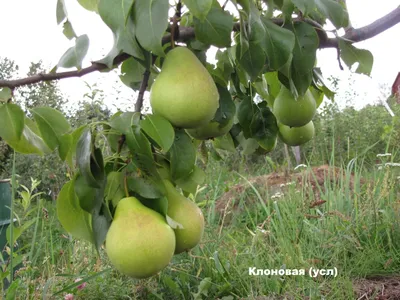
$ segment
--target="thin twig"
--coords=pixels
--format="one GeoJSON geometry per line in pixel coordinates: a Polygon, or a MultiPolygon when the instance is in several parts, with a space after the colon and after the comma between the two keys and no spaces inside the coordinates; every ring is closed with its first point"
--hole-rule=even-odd
{"type": "Polygon", "coordinates": [[[342,70],[344,70],[343,66],[341,62],[340,52],[340,48],[338,47],[336,48],[337,52],[337,59],[339,66],[340,70],[344,71],[342,70]]]}
{"type": "Polygon", "coordinates": [[[135,112],[141,112],[141,109],[143,105],[144,95],[145,92],[147,88],[150,75],[150,71],[148,69],[144,72],[143,77],[139,91],[138,97],[136,102],[135,105],[135,112]]]}
{"type": "MultiPolygon", "coordinates": [[[[345,39],[352,43],[360,42],[371,38],[400,23],[400,6],[381,18],[366,26],[356,29],[350,29],[345,35],[341,37],[322,39],[320,41],[319,48],[337,48],[339,39],[345,39]]],[[[92,66],[78,70],[56,73],[39,74],[24,78],[15,80],[0,80],[0,87],[7,87],[13,89],[22,86],[36,83],[44,81],[48,81],[57,80],[65,78],[80,77],[93,72],[107,69],[106,65],[92,61],[92,66]]],[[[195,38],[194,28],[179,26],[179,41],[186,41],[195,38]]],[[[132,56],[123,53],[114,58],[114,65],[118,65],[132,56]]],[[[162,45],[171,42],[171,34],[166,34],[162,39],[162,45]]],[[[272,22],[278,25],[282,25],[285,21],[281,19],[271,19],[272,22]]],[[[308,23],[313,22],[314,27],[320,29],[321,25],[314,21],[306,19],[303,20],[308,23]]],[[[233,31],[239,31],[240,27],[240,23],[235,23],[233,27],[233,31]]]]}
{"type": "Polygon", "coordinates": [[[222,6],[222,8],[221,6],[222,10],[225,10],[225,8],[229,0],[226,0],[222,6]]]}
{"type": "Polygon", "coordinates": [[[181,8],[182,6],[181,1],[178,1],[176,8],[176,12],[172,19],[171,36],[171,47],[174,48],[175,46],[175,41],[179,39],[179,27],[178,23],[181,17],[181,8]]]}

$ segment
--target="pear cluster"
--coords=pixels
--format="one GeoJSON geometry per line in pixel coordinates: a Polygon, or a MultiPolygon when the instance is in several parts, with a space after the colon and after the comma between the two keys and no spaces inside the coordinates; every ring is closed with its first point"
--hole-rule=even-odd
{"type": "Polygon", "coordinates": [[[204,140],[224,135],[233,127],[233,118],[223,125],[213,120],[219,106],[219,94],[215,82],[207,70],[192,51],[185,47],[176,47],[167,53],[160,73],[152,86],[150,93],[150,103],[154,114],[160,115],[169,120],[171,124],[178,128],[182,128],[186,129],[187,133],[195,139],[204,140]]]}
{"type": "Polygon", "coordinates": [[[164,180],[168,205],[167,215],[179,225],[174,229],[170,227],[165,218],[159,213],[142,204],[137,198],[133,197],[124,198],[119,201],[115,212],[113,221],[106,236],[106,252],[111,262],[118,271],[126,275],[136,279],[147,278],[157,273],[166,267],[171,260],[174,254],[178,254],[188,250],[196,246],[201,240],[204,230],[204,217],[199,207],[180,193],[169,180],[164,180]]]}
{"type": "Polygon", "coordinates": [[[301,96],[296,99],[288,89],[284,86],[282,86],[280,91],[275,100],[273,106],[273,112],[278,122],[279,136],[284,143],[290,146],[299,146],[311,140],[315,134],[315,128],[312,120],[316,112],[317,107],[316,102],[311,92],[307,90],[304,96],[301,96]]]}

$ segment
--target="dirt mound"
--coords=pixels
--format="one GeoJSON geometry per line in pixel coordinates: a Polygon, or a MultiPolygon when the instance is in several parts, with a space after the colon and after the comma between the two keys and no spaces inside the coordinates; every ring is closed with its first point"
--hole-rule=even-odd
{"type": "Polygon", "coordinates": [[[353,287],[358,300],[400,300],[400,277],[395,277],[389,276],[387,277],[379,277],[364,279],[355,280],[353,283],[353,287]]]}
{"type": "MultiPolygon", "coordinates": [[[[323,165],[291,174],[279,173],[274,173],[255,177],[247,180],[248,182],[243,183],[232,186],[229,191],[220,197],[216,202],[216,211],[221,214],[226,214],[227,211],[234,211],[238,210],[239,201],[233,201],[238,198],[237,196],[250,189],[252,184],[257,190],[265,191],[268,196],[267,199],[273,199],[288,190],[289,185],[295,185],[295,189],[300,189],[305,186],[311,188],[313,196],[307,195],[308,199],[313,199],[311,204],[309,205],[314,206],[320,205],[325,202],[320,195],[324,188],[325,185],[329,180],[330,186],[337,185],[345,175],[345,171],[340,168],[327,165],[323,165]]],[[[348,183],[351,190],[354,185],[354,174],[351,174],[348,183]]],[[[248,199],[249,201],[253,202],[260,201],[253,197],[248,199]]],[[[365,183],[365,179],[360,179],[361,184],[365,183]]]]}

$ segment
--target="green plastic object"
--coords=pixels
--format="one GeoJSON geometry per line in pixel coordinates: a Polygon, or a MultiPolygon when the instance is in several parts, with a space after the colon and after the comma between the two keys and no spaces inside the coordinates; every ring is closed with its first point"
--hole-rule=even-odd
{"type": "Polygon", "coordinates": [[[9,179],[5,180],[0,180],[0,227],[4,221],[5,222],[9,224],[10,218],[11,197],[11,191],[10,180],[9,179]]]}
{"type": "MultiPolygon", "coordinates": [[[[5,252],[3,251],[7,243],[6,232],[7,228],[10,223],[10,218],[11,196],[11,191],[10,180],[0,180],[0,249],[3,259],[5,260],[9,259],[5,252]]],[[[3,281],[3,289],[8,287],[8,282],[5,278],[3,281]]],[[[2,264],[1,260],[0,264],[2,264]]]]}
{"type": "MultiPolygon", "coordinates": [[[[11,196],[11,191],[10,180],[0,180],[0,251],[3,251],[4,248],[7,242],[6,237],[6,230],[10,223],[10,218],[11,196]]],[[[2,252],[4,258],[4,252],[3,253],[2,252]]]]}

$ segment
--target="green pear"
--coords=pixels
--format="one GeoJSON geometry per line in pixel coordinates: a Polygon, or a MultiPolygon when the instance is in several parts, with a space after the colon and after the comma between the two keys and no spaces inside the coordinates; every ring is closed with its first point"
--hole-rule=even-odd
{"type": "Polygon", "coordinates": [[[173,230],[166,222],[163,216],[155,211],[146,207],[136,197],[129,197],[120,200],[115,211],[114,219],[110,227],[106,237],[106,252],[111,262],[117,270],[126,275],[137,279],[150,277],[166,267],[172,258],[175,250],[175,235],[173,230]]]}
{"type": "Polygon", "coordinates": [[[184,47],[176,47],[167,53],[160,73],[153,84],[150,91],[150,103],[154,114],[160,115],[170,121],[175,127],[182,128],[195,128],[206,124],[212,120],[219,106],[219,94],[215,83],[207,70],[198,59],[192,51],[184,47]]]}
{"type": "Polygon", "coordinates": [[[175,254],[178,254],[188,250],[196,246],[200,241],[203,235],[204,229],[204,217],[200,208],[193,202],[188,199],[178,192],[171,182],[167,180],[164,180],[165,187],[167,192],[166,196],[168,200],[168,208],[167,215],[175,221],[183,226],[183,228],[178,228],[174,229],[176,238],[175,254]]]}
{"type": "Polygon", "coordinates": [[[291,127],[278,123],[279,132],[278,135],[282,141],[286,144],[290,146],[298,146],[304,144],[309,141],[313,138],[315,134],[315,130],[314,126],[313,121],[310,121],[310,122],[303,126],[299,127],[291,127]]]}
{"type": "Polygon", "coordinates": [[[216,137],[222,136],[229,132],[233,125],[234,118],[232,116],[231,120],[229,120],[227,124],[223,126],[219,123],[215,121],[212,121],[205,125],[197,128],[192,129],[188,129],[186,130],[189,135],[196,139],[201,140],[205,140],[216,137]]]}
{"type": "Polygon", "coordinates": [[[308,89],[304,96],[299,96],[297,100],[294,97],[290,91],[284,86],[282,86],[280,91],[275,100],[273,106],[273,112],[277,120],[281,123],[287,126],[294,127],[298,127],[303,126],[310,122],[314,116],[316,112],[316,102],[311,92],[308,89]]]}

